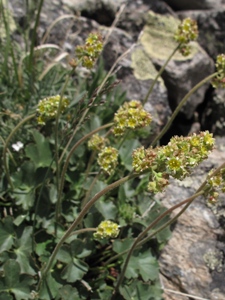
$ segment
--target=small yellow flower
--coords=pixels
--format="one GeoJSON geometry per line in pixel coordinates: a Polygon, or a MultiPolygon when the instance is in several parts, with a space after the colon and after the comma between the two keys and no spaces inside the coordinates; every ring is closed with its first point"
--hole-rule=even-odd
{"type": "Polygon", "coordinates": [[[122,135],[128,129],[135,129],[144,127],[150,124],[152,120],[151,115],[146,111],[144,109],[140,101],[134,100],[132,100],[132,101],[124,103],[118,110],[115,115],[114,118],[114,126],[113,131],[114,135],[122,135]]]}
{"type": "Polygon", "coordinates": [[[112,238],[116,238],[118,236],[119,232],[119,225],[109,220],[104,220],[106,221],[102,221],[99,225],[96,232],[94,233],[94,237],[97,239],[112,238]]]}
{"type": "Polygon", "coordinates": [[[98,149],[99,151],[106,146],[104,145],[109,141],[103,137],[99,136],[98,134],[94,134],[88,142],[88,147],[89,149],[97,151],[98,149]]]}
{"type": "Polygon", "coordinates": [[[51,96],[39,101],[37,109],[37,120],[38,124],[43,125],[45,125],[46,121],[50,119],[54,118],[57,116],[58,110],[59,109],[59,114],[60,113],[63,113],[68,106],[69,104],[69,100],[63,96],[62,100],[60,95],[54,95],[56,96],[51,96]],[[59,108],[59,104],[60,106],[60,110],[59,108]]]}
{"type": "Polygon", "coordinates": [[[98,163],[103,170],[110,175],[114,173],[116,166],[118,162],[118,150],[112,147],[104,147],[98,155],[98,163]]]}

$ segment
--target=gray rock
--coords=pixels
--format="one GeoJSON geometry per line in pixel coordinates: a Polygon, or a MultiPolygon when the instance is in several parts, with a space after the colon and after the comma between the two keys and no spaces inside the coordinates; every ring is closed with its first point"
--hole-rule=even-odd
{"type": "Polygon", "coordinates": [[[208,54],[211,57],[215,60],[217,55],[225,52],[225,45],[224,41],[225,31],[225,6],[222,6],[219,10],[200,11],[191,11],[179,12],[179,17],[183,19],[183,18],[190,17],[196,20],[198,24],[199,32],[199,36],[198,41],[200,44],[208,54]]]}
{"type": "Polygon", "coordinates": [[[181,0],[183,1],[177,0],[164,0],[166,3],[174,9],[177,10],[182,10],[201,9],[213,9],[218,8],[222,5],[223,1],[221,0],[181,0]]]}
{"type": "MultiPolygon", "coordinates": [[[[172,291],[184,293],[198,297],[209,299],[224,299],[225,292],[224,285],[225,268],[223,263],[225,246],[223,239],[225,226],[221,224],[221,215],[225,216],[223,207],[225,203],[223,194],[216,205],[211,207],[207,205],[205,198],[197,198],[185,212],[180,216],[175,225],[171,239],[163,250],[160,257],[160,268],[162,275],[162,280],[165,290],[164,300],[171,300],[184,299],[181,295],[172,293],[172,291]]],[[[225,156],[224,139],[217,139],[217,148],[210,155],[209,159],[201,164],[190,177],[181,182],[173,180],[170,186],[161,195],[157,195],[157,199],[162,201],[163,204],[168,208],[191,196],[197,189],[203,181],[208,171],[216,167],[225,161],[225,156]]],[[[173,212],[172,216],[176,215],[173,212]]]]}
{"type": "MultiPolygon", "coordinates": [[[[162,75],[162,77],[168,90],[168,95],[171,108],[174,110],[186,94],[199,82],[214,71],[214,67],[213,62],[203,49],[199,45],[198,43],[192,43],[192,51],[190,55],[186,57],[181,56],[179,53],[175,54],[162,75]]],[[[163,65],[165,61],[175,48],[177,45],[174,39],[174,34],[180,21],[171,16],[162,16],[149,11],[147,22],[140,40],[146,52],[158,69],[163,65]]],[[[203,102],[207,88],[208,88],[209,84],[205,84],[196,91],[189,99],[186,105],[185,104],[181,111],[186,119],[191,119],[198,105],[203,102]]]]}
{"type": "MultiPolygon", "coordinates": [[[[124,91],[126,91],[126,95],[129,100],[138,100],[142,101],[144,100],[153,81],[157,74],[157,71],[151,61],[144,49],[143,45],[137,44],[127,56],[118,64],[119,70],[117,73],[117,77],[121,80],[121,86],[124,91]]],[[[160,78],[154,88],[152,93],[147,100],[146,109],[151,113],[153,118],[151,137],[148,141],[149,143],[159,132],[166,123],[171,113],[168,103],[167,91],[162,78],[160,78]]],[[[134,44],[133,41],[132,36],[120,29],[115,29],[109,39],[105,47],[103,54],[106,64],[107,69],[111,68],[116,59],[134,44]]]]}

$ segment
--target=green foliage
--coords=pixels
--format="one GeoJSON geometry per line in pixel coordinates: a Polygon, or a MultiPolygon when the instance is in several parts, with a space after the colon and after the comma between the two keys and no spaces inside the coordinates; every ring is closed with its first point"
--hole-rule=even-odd
{"type": "MultiPolygon", "coordinates": [[[[0,237],[0,299],[11,300],[41,299],[46,300],[95,299],[140,300],[162,300],[162,292],[159,281],[159,269],[157,258],[159,252],[170,237],[169,214],[161,204],[155,201],[152,191],[163,189],[169,176],[178,178],[182,172],[189,173],[191,166],[205,158],[213,140],[208,133],[203,147],[201,141],[206,135],[202,134],[199,139],[195,136],[189,139],[181,138],[182,147],[198,141],[198,147],[193,144],[189,150],[188,162],[180,163],[181,153],[176,137],[169,146],[145,149],[141,147],[139,137],[145,135],[143,126],[149,125],[151,118],[150,114],[145,112],[140,101],[125,103],[125,94],[118,89],[115,77],[106,73],[101,58],[95,70],[90,71],[85,79],[79,76],[79,58],[84,66],[91,68],[99,56],[102,45],[100,34],[91,34],[85,45],[77,48],[78,60],[73,59],[66,69],[60,63],[51,68],[46,64],[42,53],[36,52],[33,38],[31,44],[25,38],[28,53],[13,42],[4,15],[6,38],[0,40],[1,51],[0,58],[0,78],[2,105],[1,118],[0,122],[2,162],[1,166],[0,237]],[[147,191],[150,179],[154,189],[147,191]],[[14,146],[19,141],[22,145],[20,149],[14,146]],[[201,154],[197,162],[196,153],[200,150],[201,154]],[[95,137],[88,147],[88,139],[95,137]],[[97,42],[93,53],[92,45],[97,42]],[[172,155],[172,162],[167,159],[172,155]]],[[[221,177],[208,183],[208,190],[214,197],[217,191],[215,186],[221,177]]],[[[48,49],[50,57],[55,55],[54,49],[48,49]]],[[[40,12],[43,1],[36,6],[40,12]]],[[[185,200],[184,204],[189,203],[195,198],[185,200]]],[[[224,178],[224,171],[216,175],[224,178]]],[[[38,14],[34,24],[38,25],[38,14]]]]}

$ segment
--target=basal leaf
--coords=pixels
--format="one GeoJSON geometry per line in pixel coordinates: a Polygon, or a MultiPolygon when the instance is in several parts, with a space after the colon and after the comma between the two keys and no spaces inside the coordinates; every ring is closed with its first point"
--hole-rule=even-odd
{"type": "Polygon", "coordinates": [[[110,201],[98,201],[95,205],[95,206],[105,219],[111,219],[111,220],[115,219],[117,213],[117,209],[115,205],[110,201]]]}
{"type": "Polygon", "coordinates": [[[131,238],[127,238],[123,240],[115,240],[113,243],[113,251],[117,252],[115,253],[120,253],[128,249],[130,249],[130,248],[132,245],[134,241],[135,240],[131,238]]]}
{"type": "Polygon", "coordinates": [[[26,275],[20,275],[20,268],[19,263],[14,260],[10,259],[5,263],[3,267],[4,271],[4,277],[2,280],[2,284],[0,287],[0,293],[4,291],[7,292],[7,291],[13,293],[16,299],[17,300],[29,300],[30,298],[30,286],[32,282],[32,278],[26,275]]]}
{"type": "Polygon", "coordinates": [[[14,236],[13,219],[10,217],[5,217],[0,223],[0,252],[2,252],[11,248],[14,242],[14,236]]]}
{"type": "Polygon", "coordinates": [[[49,143],[47,139],[40,133],[36,130],[33,130],[33,135],[35,142],[35,144],[30,144],[26,146],[25,150],[27,157],[29,157],[34,163],[36,168],[41,167],[47,167],[51,164],[52,160],[52,154],[51,152],[49,143]]]}
{"type": "Polygon", "coordinates": [[[35,275],[36,272],[34,270],[31,266],[30,263],[31,259],[30,254],[32,250],[32,242],[31,238],[32,234],[32,227],[26,227],[24,230],[22,235],[20,239],[17,239],[17,249],[14,250],[15,254],[16,252],[17,257],[16,261],[19,263],[21,270],[22,273],[25,273],[31,275],[35,275]]]}
{"type": "Polygon", "coordinates": [[[0,300],[13,300],[13,296],[8,294],[7,292],[3,292],[1,293],[0,294],[0,300]]]}
{"type": "Polygon", "coordinates": [[[126,168],[127,170],[131,171],[132,169],[132,154],[133,150],[139,147],[140,145],[139,141],[137,139],[134,139],[130,140],[125,140],[119,150],[120,158],[121,156],[122,163],[126,168]]]}
{"type": "Polygon", "coordinates": [[[69,285],[67,285],[63,286],[63,287],[59,289],[59,294],[60,298],[58,299],[63,300],[72,300],[79,299],[79,295],[76,288],[73,288],[73,287],[69,285]]]}
{"type": "Polygon", "coordinates": [[[83,276],[87,273],[88,269],[88,265],[82,261],[76,258],[73,258],[71,262],[68,264],[66,266],[62,272],[62,278],[68,281],[69,282],[74,282],[83,278],[83,276]]]}
{"type": "Polygon", "coordinates": [[[139,262],[138,266],[139,272],[142,277],[144,281],[152,280],[152,281],[156,279],[158,276],[158,263],[155,257],[154,257],[149,253],[151,252],[146,252],[139,258],[139,262]]]}
{"type": "Polygon", "coordinates": [[[52,276],[51,274],[47,274],[46,279],[44,280],[39,293],[39,300],[50,300],[55,299],[58,294],[59,290],[62,286],[62,285],[55,280],[52,276]]]}
{"type": "Polygon", "coordinates": [[[162,300],[162,290],[158,288],[159,289],[154,289],[156,288],[148,283],[144,283],[139,281],[134,280],[136,281],[131,282],[130,285],[126,285],[122,286],[119,288],[120,292],[126,300],[162,300]]]}
{"type": "Polygon", "coordinates": [[[72,257],[76,256],[78,258],[82,258],[86,257],[90,255],[92,251],[93,244],[89,243],[86,239],[85,243],[80,239],[75,239],[77,240],[73,240],[70,245],[71,247],[71,253],[72,257]]]}
{"type": "Polygon", "coordinates": [[[157,260],[153,257],[149,251],[147,251],[143,253],[141,252],[137,252],[133,255],[132,256],[128,264],[125,275],[128,278],[136,278],[140,275],[141,275],[144,281],[153,280],[157,279],[158,273],[158,265],[157,260]]]}

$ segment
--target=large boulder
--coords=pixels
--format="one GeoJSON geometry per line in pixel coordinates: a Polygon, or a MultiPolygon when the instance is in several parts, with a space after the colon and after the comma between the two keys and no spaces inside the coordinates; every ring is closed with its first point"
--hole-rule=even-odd
{"type": "Polygon", "coordinates": [[[215,60],[215,59],[218,54],[225,53],[225,45],[224,41],[225,31],[225,5],[219,8],[221,9],[216,9],[205,11],[200,10],[198,11],[183,11],[178,13],[178,16],[183,19],[183,18],[190,17],[198,22],[199,36],[198,40],[200,44],[208,54],[211,57],[215,60]]]}
{"type": "MultiPolygon", "coordinates": [[[[107,69],[111,68],[113,64],[126,50],[131,49],[131,51],[119,62],[117,66],[119,69],[116,74],[118,79],[121,79],[121,87],[126,93],[127,99],[131,100],[134,99],[144,101],[152,83],[157,74],[157,72],[151,60],[145,51],[144,46],[138,43],[134,45],[131,35],[120,29],[116,28],[113,33],[109,38],[104,50],[103,55],[107,69]]],[[[152,115],[153,119],[151,135],[148,142],[155,137],[166,123],[171,113],[171,111],[168,102],[167,90],[163,81],[160,77],[151,94],[146,101],[145,107],[152,115]]]]}
{"type": "MultiPolygon", "coordinates": [[[[196,297],[213,300],[214,299],[223,300],[225,293],[224,279],[225,273],[224,259],[225,247],[224,240],[225,218],[224,209],[225,201],[222,194],[218,202],[213,206],[208,204],[204,198],[196,198],[186,212],[179,217],[173,228],[173,232],[172,237],[161,253],[160,258],[160,267],[165,293],[164,300],[171,300],[184,299],[180,293],[188,294],[191,299],[196,297]]],[[[160,200],[168,208],[169,208],[194,194],[205,178],[208,171],[222,164],[225,160],[224,139],[217,139],[217,148],[210,155],[209,159],[205,161],[196,169],[190,177],[181,182],[173,180],[171,184],[164,193],[157,195],[157,200],[160,200]]],[[[173,212],[172,216],[176,215],[173,212]]]]}
{"type": "MultiPolygon", "coordinates": [[[[191,44],[193,50],[189,56],[185,57],[178,53],[175,54],[162,75],[163,79],[168,91],[168,97],[170,106],[173,111],[176,108],[184,96],[198,83],[204,78],[214,72],[214,65],[212,60],[197,42],[191,44]]],[[[145,51],[157,69],[159,69],[165,62],[168,57],[173,51],[177,45],[174,39],[174,34],[180,22],[178,19],[170,15],[163,16],[149,11],[147,19],[147,23],[144,28],[139,42],[143,45],[145,51]]],[[[206,92],[210,83],[206,83],[197,90],[188,100],[181,110],[182,116],[177,122],[173,133],[180,134],[187,134],[190,129],[182,128],[183,124],[187,121],[192,119],[197,108],[204,100],[206,92]]]]}

